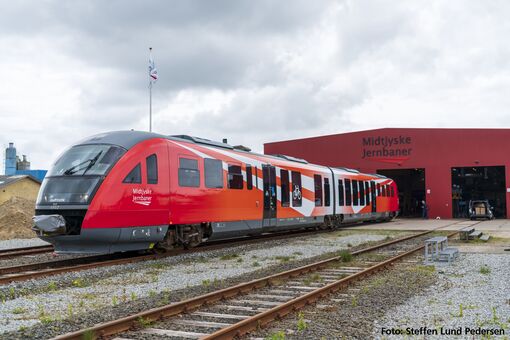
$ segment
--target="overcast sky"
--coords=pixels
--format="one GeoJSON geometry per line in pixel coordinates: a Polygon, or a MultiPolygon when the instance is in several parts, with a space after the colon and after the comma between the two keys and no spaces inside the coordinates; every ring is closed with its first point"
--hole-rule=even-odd
{"type": "Polygon", "coordinates": [[[28,154],[34,168],[47,168],[65,147],[84,137],[104,131],[132,129],[148,130],[148,101],[147,70],[148,48],[152,47],[160,78],[153,88],[154,131],[165,134],[188,134],[246,145],[261,152],[264,142],[383,127],[508,127],[510,123],[510,1],[393,1],[308,1],[219,0],[105,1],[0,1],[0,146],[14,141],[20,154],[28,154]]]}

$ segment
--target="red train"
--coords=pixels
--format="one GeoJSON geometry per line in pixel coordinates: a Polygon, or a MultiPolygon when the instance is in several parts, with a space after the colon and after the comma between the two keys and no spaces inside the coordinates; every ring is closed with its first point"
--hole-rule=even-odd
{"type": "Polygon", "coordinates": [[[122,131],[100,134],[82,141],[65,151],[54,164],[44,180],[37,199],[34,229],[40,238],[53,244],[59,253],[102,253],[182,246],[190,247],[209,240],[253,235],[266,232],[315,227],[322,228],[339,227],[343,222],[388,220],[396,216],[398,209],[398,194],[395,182],[383,176],[359,173],[355,170],[314,165],[303,160],[282,155],[268,156],[245,151],[226,144],[189,136],[169,136],[137,131],[122,131]]]}

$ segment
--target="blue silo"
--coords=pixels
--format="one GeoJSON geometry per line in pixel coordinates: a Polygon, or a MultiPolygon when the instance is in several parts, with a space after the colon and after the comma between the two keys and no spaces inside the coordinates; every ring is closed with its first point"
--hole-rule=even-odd
{"type": "Polygon", "coordinates": [[[15,175],[16,171],[16,148],[14,147],[14,143],[11,142],[6,150],[5,171],[5,175],[15,175]]]}

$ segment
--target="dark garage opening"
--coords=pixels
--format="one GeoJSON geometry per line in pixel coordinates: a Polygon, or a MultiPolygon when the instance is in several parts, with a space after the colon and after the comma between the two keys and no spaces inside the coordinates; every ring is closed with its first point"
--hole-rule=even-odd
{"type": "Polygon", "coordinates": [[[412,169],[399,169],[377,170],[377,173],[395,180],[398,188],[400,207],[400,216],[409,217],[422,217],[422,200],[425,200],[425,169],[421,168],[414,168],[412,169]]]}
{"type": "Polygon", "coordinates": [[[464,218],[468,217],[468,205],[470,200],[488,200],[491,206],[494,207],[494,216],[498,218],[506,218],[505,166],[490,166],[488,167],[456,167],[451,169],[452,179],[452,206],[454,218],[464,218]]]}

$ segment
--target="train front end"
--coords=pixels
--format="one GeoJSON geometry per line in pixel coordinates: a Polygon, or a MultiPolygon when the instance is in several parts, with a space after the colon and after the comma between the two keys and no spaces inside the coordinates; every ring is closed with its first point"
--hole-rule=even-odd
{"type": "Polygon", "coordinates": [[[82,229],[83,222],[86,217],[90,203],[111,169],[126,152],[124,148],[115,145],[103,144],[85,144],[73,146],[62,154],[49,171],[43,182],[37,199],[33,230],[37,233],[38,237],[54,245],[56,252],[73,253],[109,253],[109,243],[116,241],[115,236],[111,234],[111,239],[103,232],[99,232],[92,229],[82,229]]]}

